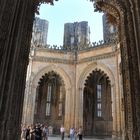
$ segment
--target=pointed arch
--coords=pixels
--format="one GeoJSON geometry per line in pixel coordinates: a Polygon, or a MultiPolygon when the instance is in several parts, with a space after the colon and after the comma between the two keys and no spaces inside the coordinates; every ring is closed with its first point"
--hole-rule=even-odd
{"type": "Polygon", "coordinates": [[[70,89],[71,87],[71,81],[68,75],[63,69],[59,67],[54,65],[50,65],[50,66],[45,67],[42,69],[33,77],[32,84],[34,87],[37,87],[39,80],[44,74],[45,76],[45,73],[47,73],[51,71],[53,71],[59,75],[60,75],[60,78],[61,76],[64,82],[65,87],[66,89],[70,89]]]}
{"type": "Polygon", "coordinates": [[[112,87],[113,86],[115,82],[115,79],[113,74],[109,67],[108,67],[102,63],[94,63],[96,62],[92,63],[85,68],[81,74],[81,75],[78,81],[78,86],[79,88],[83,88],[84,86],[85,81],[87,78],[87,77],[89,74],[90,73],[94,70],[96,69],[100,70],[101,68],[102,72],[103,70],[105,74],[106,73],[109,78],[111,82],[112,87]]]}
{"type": "Polygon", "coordinates": [[[39,82],[41,77],[47,73],[51,72],[52,71],[53,71],[61,77],[64,83],[65,93],[66,96],[65,101],[65,109],[67,112],[68,104],[69,106],[68,101],[68,97],[71,92],[71,81],[67,73],[60,67],[54,65],[50,65],[46,67],[45,67],[39,71],[38,70],[37,74],[32,77],[31,82],[31,92],[29,94],[28,108],[29,112],[28,110],[25,116],[26,123],[31,124],[34,122],[34,117],[35,105],[36,95],[37,91],[38,83],[39,82]],[[29,114],[30,111],[30,116],[29,114]]]}
{"type": "Polygon", "coordinates": [[[83,93],[85,85],[85,82],[90,73],[92,73],[92,72],[97,70],[98,72],[98,70],[104,72],[109,79],[111,87],[111,91],[112,95],[111,93],[112,105],[112,116],[114,117],[113,124],[113,131],[117,132],[116,127],[116,116],[115,118],[116,114],[115,110],[116,108],[116,96],[115,98],[116,93],[115,82],[115,78],[112,71],[111,71],[109,67],[108,67],[104,64],[100,62],[94,62],[90,64],[83,70],[83,71],[80,76],[77,84],[78,89],[77,90],[77,100],[78,100],[77,104],[77,108],[80,108],[80,113],[78,115],[80,118],[79,124],[82,125],[83,125],[83,102],[84,100],[83,93]]]}

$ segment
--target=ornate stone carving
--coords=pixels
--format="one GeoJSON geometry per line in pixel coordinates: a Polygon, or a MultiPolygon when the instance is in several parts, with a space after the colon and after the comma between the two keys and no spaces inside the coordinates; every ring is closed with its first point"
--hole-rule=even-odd
{"type": "MultiPolygon", "coordinates": [[[[1,67],[0,72],[0,96],[1,109],[0,126],[1,130],[0,137],[1,140],[17,140],[18,138],[17,134],[19,129],[20,123],[22,102],[25,83],[26,70],[28,61],[28,50],[31,31],[31,27],[34,13],[31,13],[38,10],[39,3],[45,1],[37,0],[1,0],[0,3],[0,51],[0,63],[1,67]],[[25,40],[25,44],[23,45],[21,40],[17,40],[20,38],[23,38],[23,43],[25,40]],[[14,104],[13,101],[18,101],[18,106],[14,104]],[[23,29],[25,24],[28,24],[23,32],[23,29]],[[25,34],[22,34],[25,30],[25,34]],[[24,45],[27,45],[24,49],[24,45]],[[14,114],[16,110],[16,115],[14,114]],[[14,130],[13,125],[15,125],[14,130]]],[[[139,57],[139,40],[140,36],[139,34],[140,30],[139,25],[139,13],[140,9],[138,0],[96,0],[96,3],[103,2],[104,4],[99,7],[102,11],[102,7],[105,12],[108,12],[114,16],[118,17],[119,23],[120,34],[121,49],[123,64],[122,72],[123,76],[123,81],[125,101],[125,118],[126,140],[136,140],[140,139],[140,110],[139,106],[140,102],[139,95],[139,78],[140,74],[138,69],[139,65],[138,61],[139,57]],[[108,6],[113,7],[108,10],[108,6]],[[115,13],[115,8],[119,12],[115,13]]],[[[50,2],[47,0],[44,2],[50,2]]]]}
{"type": "Polygon", "coordinates": [[[110,58],[111,57],[115,57],[115,53],[113,52],[114,53],[109,53],[102,55],[95,56],[93,57],[85,58],[81,60],[80,60],[76,63],[81,63],[90,62],[102,59],[110,58]]]}
{"type": "Polygon", "coordinates": [[[45,52],[45,50],[50,51],[55,51],[59,52],[57,51],[64,52],[78,51],[82,51],[86,50],[84,51],[91,50],[96,48],[107,47],[108,45],[110,46],[118,43],[118,34],[116,34],[114,39],[109,39],[105,41],[103,40],[99,40],[98,42],[94,42],[81,46],[82,45],[76,46],[66,46],[68,47],[54,45],[50,46],[52,45],[38,46],[36,49],[40,50],[38,49],[43,49],[45,52]]]}
{"type": "Polygon", "coordinates": [[[131,12],[133,11],[132,8],[130,12],[130,7],[132,7],[132,1],[123,1],[123,2],[119,0],[104,0],[106,1],[100,0],[95,0],[97,9],[100,10],[107,11],[105,12],[113,13],[112,15],[116,17],[118,17],[120,14],[120,21],[117,23],[121,24],[119,25],[120,29],[120,42],[122,42],[121,45],[122,64],[123,68],[123,83],[124,89],[125,109],[125,117],[126,125],[125,123],[126,129],[126,139],[130,139],[128,140],[135,139],[140,139],[138,138],[137,129],[137,124],[140,124],[140,121],[135,122],[133,119],[134,117],[136,120],[136,115],[133,114],[140,114],[140,111],[137,107],[139,105],[140,101],[139,97],[138,99],[137,97],[136,102],[137,105],[135,105],[135,102],[133,99],[138,96],[137,94],[139,89],[137,83],[139,79],[138,78],[136,73],[138,73],[138,69],[137,64],[138,66],[136,50],[135,45],[136,47],[134,36],[134,32],[133,34],[134,28],[133,21],[131,12]],[[111,5],[111,7],[116,7],[114,8],[118,10],[119,15],[116,14],[116,12],[114,12],[112,8],[109,9],[108,5],[111,5]],[[126,39],[123,37],[127,37],[126,39]],[[135,112],[137,109],[137,113],[135,112]],[[136,108],[135,108],[134,106],[136,106],[136,108]],[[108,6],[108,10],[107,8],[108,6]],[[131,70],[130,68],[131,66],[131,70]],[[134,132],[135,130],[135,134],[134,132]]]}
{"type": "MultiPolygon", "coordinates": [[[[37,56],[33,57],[34,62],[35,61],[48,62],[58,63],[69,64],[74,64],[75,62],[75,60],[69,60],[56,58],[46,57],[40,57],[37,56]]],[[[110,58],[111,57],[115,57],[116,53],[117,52],[110,52],[112,53],[107,53],[103,55],[94,56],[92,57],[84,58],[80,60],[76,60],[77,65],[78,64],[81,63],[90,62],[102,59],[110,58]]]]}

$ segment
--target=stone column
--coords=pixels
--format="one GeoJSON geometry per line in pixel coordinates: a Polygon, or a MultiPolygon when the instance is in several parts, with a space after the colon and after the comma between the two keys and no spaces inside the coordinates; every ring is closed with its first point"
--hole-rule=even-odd
{"type": "Polygon", "coordinates": [[[33,84],[32,86],[31,78],[31,76],[28,82],[26,82],[26,88],[24,100],[23,112],[22,119],[22,123],[25,124],[29,124],[27,125],[33,124],[34,112],[35,101],[36,93],[36,88],[33,84]]]}
{"type": "Polygon", "coordinates": [[[124,113],[124,102],[123,89],[122,77],[121,68],[121,61],[119,64],[119,75],[118,73],[119,77],[119,81],[118,79],[119,83],[119,87],[120,97],[120,111],[121,113],[120,112],[121,116],[121,134],[122,140],[124,140],[125,126],[124,113]]]}
{"type": "Polygon", "coordinates": [[[67,132],[68,132],[70,127],[71,121],[71,100],[70,102],[71,94],[71,90],[69,87],[67,90],[66,88],[65,102],[65,115],[64,122],[64,126],[67,132]]]}
{"type": "Polygon", "coordinates": [[[139,130],[140,122],[140,108],[137,106],[140,106],[140,99],[139,94],[140,88],[139,83],[140,79],[139,70],[139,60],[138,55],[139,53],[137,52],[139,44],[138,46],[137,42],[138,43],[136,40],[137,38],[137,34],[135,31],[135,25],[136,19],[131,15],[134,14],[134,8],[131,0],[131,3],[129,3],[129,7],[127,7],[127,12],[125,12],[123,21],[122,22],[122,32],[121,37],[125,38],[122,41],[121,45],[122,67],[123,82],[124,98],[125,119],[125,127],[126,131],[125,132],[126,134],[125,139],[132,140],[130,139],[135,140],[140,139],[140,128],[139,130]]]}
{"type": "Polygon", "coordinates": [[[121,110],[120,105],[120,95],[119,95],[120,93],[118,88],[115,87],[119,87],[118,86],[117,82],[115,85],[111,85],[111,89],[112,101],[112,109],[113,123],[113,136],[111,136],[115,139],[118,138],[118,140],[121,136],[121,123],[120,125],[121,121],[121,112],[120,108],[121,110]]]}
{"type": "Polygon", "coordinates": [[[113,132],[112,137],[115,138],[116,138],[117,132],[117,118],[116,105],[116,98],[115,85],[111,85],[111,91],[112,105],[112,110],[113,124],[113,132]]]}
{"type": "Polygon", "coordinates": [[[82,126],[83,128],[83,92],[84,94],[83,90],[85,90],[83,88],[79,88],[79,126],[82,126]]]}
{"type": "Polygon", "coordinates": [[[27,82],[26,83],[26,87],[24,97],[23,111],[22,115],[23,113],[22,118],[22,124],[26,124],[27,116],[27,107],[29,96],[29,86],[27,82]]]}
{"type": "Polygon", "coordinates": [[[73,127],[77,128],[79,125],[79,92],[76,88],[75,99],[75,115],[74,120],[75,118],[75,124],[74,122],[75,126],[73,127]]]}
{"type": "Polygon", "coordinates": [[[71,116],[70,119],[70,125],[71,127],[75,127],[75,107],[76,105],[75,100],[76,102],[75,91],[74,87],[73,85],[72,91],[70,95],[70,99],[69,97],[70,101],[70,104],[69,109],[71,114],[69,115],[71,116]]]}
{"type": "Polygon", "coordinates": [[[0,67],[1,65],[0,74],[0,90],[1,88],[0,95],[0,131],[1,129],[0,135],[0,139],[3,140],[15,140],[19,139],[22,114],[23,101],[24,95],[26,76],[26,72],[28,63],[28,59],[30,47],[30,44],[32,29],[33,18],[34,14],[32,10],[32,0],[5,0],[0,2],[0,56],[0,67]]]}
{"type": "Polygon", "coordinates": [[[82,88],[78,88],[80,89],[77,89],[76,96],[76,100],[75,115],[75,128],[79,128],[79,126],[83,126],[83,98],[82,100],[83,93],[82,88]]]}
{"type": "Polygon", "coordinates": [[[36,92],[38,92],[37,87],[37,85],[32,85],[31,90],[30,99],[28,105],[29,103],[29,107],[30,115],[28,111],[28,114],[26,119],[28,120],[28,123],[33,124],[34,122],[35,109],[36,101],[36,97],[38,93],[36,92]]]}
{"type": "Polygon", "coordinates": [[[28,120],[27,111],[29,102],[30,104],[29,97],[31,94],[31,83],[32,85],[31,80],[31,74],[32,64],[32,60],[30,57],[29,64],[27,69],[26,84],[26,85],[24,97],[23,111],[22,120],[22,124],[27,124],[28,123],[29,124],[28,120]]]}
{"type": "Polygon", "coordinates": [[[117,108],[116,107],[117,111],[117,135],[118,139],[120,139],[122,134],[121,125],[121,95],[120,86],[119,81],[120,83],[119,74],[120,74],[118,60],[119,59],[118,52],[116,52],[116,66],[117,64],[116,71],[116,78],[115,82],[116,88],[116,94],[117,108]]]}

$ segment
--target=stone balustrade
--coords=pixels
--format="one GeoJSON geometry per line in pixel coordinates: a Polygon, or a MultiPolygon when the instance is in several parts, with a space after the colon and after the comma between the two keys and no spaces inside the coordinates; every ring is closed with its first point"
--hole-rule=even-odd
{"type": "Polygon", "coordinates": [[[100,40],[97,42],[93,42],[85,45],[71,46],[65,46],[51,45],[46,45],[42,46],[44,45],[39,45],[34,48],[41,49],[45,49],[51,51],[59,51],[63,52],[78,51],[90,50],[92,49],[104,47],[110,45],[108,46],[112,46],[112,44],[114,44],[118,43],[116,39],[111,39],[104,41],[105,40],[100,40]]]}

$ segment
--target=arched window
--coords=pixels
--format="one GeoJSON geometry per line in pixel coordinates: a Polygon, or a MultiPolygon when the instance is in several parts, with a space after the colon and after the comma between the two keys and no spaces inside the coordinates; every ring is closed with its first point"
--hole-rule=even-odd
{"type": "Polygon", "coordinates": [[[102,115],[102,111],[101,98],[101,84],[97,84],[96,91],[97,102],[96,106],[97,114],[96,112],[97,116],[97,117],[101,117],[102,115]]]}
{"type": "Polygon", "coordinates": [[[61,117],[62,116],[62,112],[63,104],[62,105],[63,99],[63,95],[62,86],[60,86],[59,101],[59,109],[58,116],[61,117]]]}
{"type": "Polygon", "coordinates": [[[50,116],[51,103],[52,89],[52,85],[50,84],[48,84],[47,95],[46,108],[46,116],[50,116]]]}

